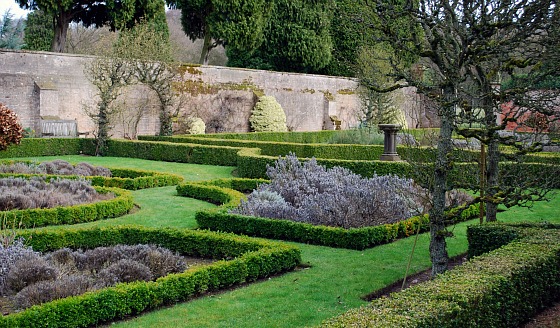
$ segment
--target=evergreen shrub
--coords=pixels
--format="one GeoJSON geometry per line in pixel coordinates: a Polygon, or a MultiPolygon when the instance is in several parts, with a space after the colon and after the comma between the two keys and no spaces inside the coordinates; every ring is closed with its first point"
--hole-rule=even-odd
{"type": "Polygon", "coordinates": [[[560,292],[560,226],[550,226],[534,224],[524,225],[485,225],[469,226],[467,235],[476,238],[469,238],[469,250],[473,241],[476,249],[495,249],[475,257],[468,262],[429,281],[414,286],[385,298],[377,299],[365,306],[350,311],[322,323],[320,327],[442,327],[518,327],[545,307],[556,300],[560,292]],[[477,240],[487,233],[491,234],[482,238],[484,246],[477,246],[477,240]],[[501,237],[491,246],[492,235],[501,237]],[[495,227],[499,232],[492,232],[495,227]]]}
{"type": "MultiPolygon", "coordinates": [[[[188,184],[178,186],[179,195],[200,199],[205,199],[217,204],[224,202],[221,208],[197,212],[195,216],[199,228],[267,238],[286,240],[335,247],[361,250],[412,235],[420,229],[421,232],[428,231],[428,225],[429,221],[427,216],[417,216],[392,224],[385,224],[371,227],[346,229],[338,227],[317,226],[306,223],[226,213],[226,209],[237,206],[245,196],[238,191],[228,189],[240,187],[244,193],[250,188],[255,189],[267,180],[255,179],[251,186],[250,179],[234,179],[229,183],[224,179],[192,183],[188,183],[189,187],[180,188],[188,184]]],[[[467,220],[478,216],[478,206],[474,205],[462,212],[455,222],[467,220]]]]}
{"type": "Polygon", "coordinates": [[[267,184],[263,184],[248,197],[247,201],[242,201],[240,206],[229,211],[232,213],[269,218],[285,219],[319,225],[348,228],[356,228],[397,222],[419,214],[427,212],[427,192],[410,179],[405,179],[390,175],[376,176],[366,179],[344,168],[336,167],[328,169],[318,164],[314,158],[302,163],[292,154],[276,161],[274,165],[267,168],[267,175],[271,181],[267,184]]]}
{"type": "Polygon", "coordinates": [[[281,106],[273,96],[260,96],[253,109],[249,120],[252,130],[256,132],[283,132],[287,131],[286,116],[281,106]]]}

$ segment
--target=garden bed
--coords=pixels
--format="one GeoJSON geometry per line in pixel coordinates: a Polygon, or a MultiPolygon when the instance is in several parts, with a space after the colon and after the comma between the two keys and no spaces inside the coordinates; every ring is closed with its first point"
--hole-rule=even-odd
{"type": "MultiPolygon", "coordinates": [[[[420,228],[420,232],[427,231],[429,221],[426,215],[413,217],[396,223],[370,227],[346,229],[334,227],[312,225],[306,223],[233,214],[227,213],[227,209],[238,205],[241,200],[246,196],[242,193],[255,188],[266,180],[260,179],[230,179],[229,187],[223,179],[198,183],[187,183],[179,185],[177,189],[179,195],[208,201],[223,206],[217,209],[196,212],[195,218],[200,228],[266,238],[286,240],[332,247],[355,249],[361,250],[412,235],[420,228]],[[237,186],[240,191],[234,190],[237,186]]],[[[454,222],[465,221],[478,216],[478,206],[473,206],[462,213],[460,220],[454,222]]]]}
{"type": "Polygon", "coordinates": [[[47,252],[66,247],[74,249],[91,249],[102,245],[131,244],[152,244],[167,248],[182,255],[216,259],[218,261],[210,265],[198,266],[180,273],[168,275],[149,282],[122,283],[115,286],[42,304],[16,313],[0,317],[0,327],[86,327],[120,319],[151,309],[188,300],[205,293],[252,281],[294,269],[301,261],[300,251],[295,247],[285,244],[214,232],[170,229],[154,229],[126,226],[119,227],[84,229],[67,229],[63,231],[27,231],[19,233],[35,251],[47,252]]]}
{"type": "Polygon", "coordinates": [[[119,188],[94,187],[97,192],[102,194],[113,193],[115,197],[108,200],[104,200],[88,204],[50,208],[41,208],[5,211],[1,211],[0,215],[4,220],[4,222],[21,228],[31,228],[42,227],[52,225],[73,224],[82,223],[111,218],[118,217],[128,213],[134,206],[133,199],[130,192],[119,188]]]}
{"type": "MultiPolygon", "coordinates": [[[[110,176],[84,176],[83,178],[91,181],[93,186],[113,187],[130,190],[134,190],[157,187],[171,186],[176,185],[182,182],[183,178],[179,175],[149,171],[117,168],[107,168],[110,172],[110,176]]],[[[43,176],[50,178],[63,177],[69,179],[78,179],[78,175],[43,174],[9,173],[0,173],[0,177],[22,177],[43,176]]],[[[30,161],[4,160],[0,164],[12,164],[16,163],[37,164],[30,161]]]]}

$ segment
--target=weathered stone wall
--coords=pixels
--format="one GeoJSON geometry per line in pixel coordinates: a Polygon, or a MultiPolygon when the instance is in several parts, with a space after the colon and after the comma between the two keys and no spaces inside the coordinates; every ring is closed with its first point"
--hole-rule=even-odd
{"type": "MultiPolygon", "coordinates": [[[[180,124],[182,116],[197,115],[205,121],[208,132],[232,131],[237,132],[249,131],[249,117],[258,95],[274,96],[286,112],[288,127],[295,131],[311,131],[334,128],[328,116],[336,116],[342,120],[342,129],[356,125],[356,113],[360,105],[357,93],[358,84],[356,80],[324,76],[207,66],[185,66],[181,80],[176,82],[177,94],[176,109],[179,114],[176,125],[180,124]]],[[[41,52],[0,50],[0,101],[17,113],[23,125],[40,132],[40,119],[77,120],[79,132],[94,132],[94,125],[85,110],[96,106],[96,91],[84,74],[84,65],[94,57],[41,52]]],[[[118,137],[133,137],[135,123],[133,117],[138,113],[143,113],[137,125],[137,134],[156,134],[159,130],[159,120],[154,99],[149,90],[137,86],[126,90],[118,102],[126,111],[114,119],[115,125],[111,133],[118,137]]]]}

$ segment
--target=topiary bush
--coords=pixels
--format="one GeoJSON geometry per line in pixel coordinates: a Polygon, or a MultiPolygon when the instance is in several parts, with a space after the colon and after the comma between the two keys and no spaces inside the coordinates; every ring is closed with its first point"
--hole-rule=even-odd
{"type": "Polygon", "coordinates": [[[187,117],[185,122],[186,128],[186,134],[205,134],[206,126],[205,122],[200,118],[198,117],[187,117]]]}
{"type": "Polygon", "coordinates": [[[19,144],[21,139],[23,138],[23,130],[22,126],[18,122],[17,116],[14,112],[0,102],[0,151],[7,149],[10,144],[19,144]]]}
{"type": "Polygon", "coordinates": [[[273,96],[261,96],[255,106],[249,119],[253,132],[283,132],[287,131],[286,116],[281,106],[273,96]]]}

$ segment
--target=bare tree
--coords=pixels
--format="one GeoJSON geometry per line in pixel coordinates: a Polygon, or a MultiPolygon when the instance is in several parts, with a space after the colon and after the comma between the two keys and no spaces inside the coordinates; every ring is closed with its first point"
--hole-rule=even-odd
{"type": "MultiPolygon", "coordinates": [[[[433,206],[430,212],[432,275],[446,271],[448,258],[445,239],[446,206],[444,197],[457,183],[457,176],[451,174],[458,152],[453,152],[452,133],[456,131],[468,137],[475,138],[488,147],[488,155],[484,160],[484,199],[487,209],[487,219],[494,220],[496,206],[504,201],[506,193],[515,192],[508,200],[527,198],[527,190],[503,188],[499,185],[498,164],[501,157],[499,143],[512,139],[502,138],[498,132],[505,126],[497,123],[497,105],[507,98],[505,93],[496,94],[492,86],[502,72],[511,73],[514,68],[535,65],[540,62],[555,23],[553,16],[557,7],[556,0],[405,0],[397,2],[391,1],[375,0],[371,2],[379,14],[379,22],[373,22],[381,32],[378,42],[386,42],[399,51],[389,57],[393,70],[390,74],[398,83],[377,91],[386,92],[404,86],[412,86],[435,101],[438,105],[441,126],[434,163],[433,182],[430,188],[433,206]],[[425,71],[431,72],[432,77],[428,80],[419,77],[402,64],[412,56],[420,57],[425,71]],[[478,129],[459,129],[460,118],[472,122],[475,117],[472,113],[475,99],[482,115],[475,120],[479,123],[478,129]],[[397,21],[408,26],[396,29],[394,25],[397,21]]],[[[528,93],[512,92],[510,96],[520,96],[528,93]]],[[[545,108],[541,106],[530,106],[533,110],[545,108]]]]}
{"type": "Polygon", "coordinates": [[[110,117],[116,114],[117,111],[122,110],[122,107],[118,106],[115,102],[124,88],[132,82],[134,78],[133,72],[128,61],[115,55],[113,52],[108,55],[97,58],[85,66],[85,75],[96,88],[99,100],[95,109],[87,113],[96,124],[97,128],[96,143],[96,155],[103,156],[107,149],[107,142],[109,138],[110,123],[110,117]]]}

